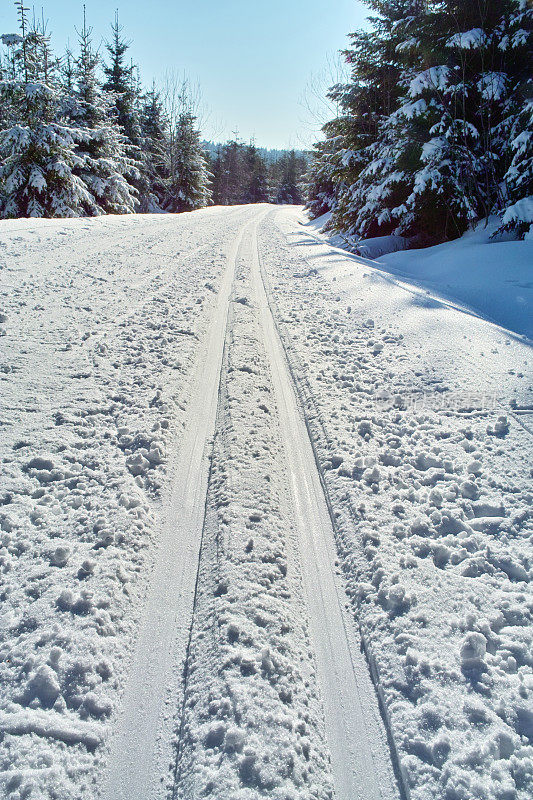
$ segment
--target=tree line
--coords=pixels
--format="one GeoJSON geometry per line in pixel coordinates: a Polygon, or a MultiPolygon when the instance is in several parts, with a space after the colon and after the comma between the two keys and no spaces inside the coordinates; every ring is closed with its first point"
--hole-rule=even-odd
{"type": "Polygon", "coordinates": [[[324,138],[315,145],[308,183],[308,206],[314,217],[331,210],[330,228],[360,239],[394,233],[408,237],[414,247],[459,237],[471,224],[497,213],[500,217],[499,235],[525,236],[533,221],[533,77],[532,46],[533,10],[528,0],[364,0],[371,11],[368,28],[350,34],[350,47],[343,53],[350,70],[349,82],[331,87],[329,97],[338,107],[337,116],[323,127],[324,138]]]}
{"type": "Polygon", "coordinates": [[[163,88],[143,88],[138,67],[127,57],[130,43],[124,38],[117,11],[103,57],[95,46],[84,8],[75,52],[68,48],[60,58],[53,53],[45,21],[30,17],[23,0],[15,0],[20,32],[0,36],[4,48],[0,56],[0,217],[68,217],[109,213],[158,212],[180,212],[200,208],[212,203],[229,204],[255,202],[302,202],[301,179],[308,165],[303,154],[286,153],[269,165],[254,144],[245,145],[236,138],[222,146],[211,157],[204,148],[200,134],[194,94],[186,80],[167,79],[163,88]]]}
{"type": "Polygon", "coordinates": [[[308,168],[308,164],[306,156],[293,150],[283,153],[273,161],[268,161],[253,142],[247,145],[235,137],[224,145],[219,145],[210,158],[210,168],[212,176],[212,200],[217,205],[231,205],[236,204],[269,202],[281,204],[299,204],[303,202],[303,180],[308,168]]]}

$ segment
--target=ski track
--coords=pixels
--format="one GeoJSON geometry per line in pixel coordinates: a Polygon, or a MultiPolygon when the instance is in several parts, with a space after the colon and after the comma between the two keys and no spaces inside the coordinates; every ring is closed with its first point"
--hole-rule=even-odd
{"type": "Polygon", "coordinates": [[[187,669],[187,687],[179,731],[175,797],[184,800],[215,795],[220,798],[272,796],[326,798],[331,796],[328,762],[331,758],[331,779],[337,800],[399,797],[378,706],[354,625],[345,610],[346,597],[334,571],[335,553],[331,523],[313,455],[260,276],[255,223],[244,238],[227,341],[195,609],[187,669]],[[279,634],[280,621],[291,634],[290,640],[279,634]],[[272,718],[281,726],[278,732],[270,730],[272,718]]]}
{"type": "Polygon", "coordinates": [[[313,643],[316,653],[323,697],[327,734],[332,760],[336,799],[343,800],[359,797],[371,799],[399,797],[386,738],[359,634],[346,608],[347,600],[345,590],[334,567],[338,563],[331,519],[309,436],[283,349],[270,308],[261,272],[256,228],[252,248],[254,289],[260,311],[264,341],[273,375],[290,478],[302,569],[313,643]]]}
{"type": "Polygon", "coordinates": [[[328,752],[324,739],[320,699],[310,647],[299,572],[289,560],[290,540],[294,534],[285,488],[286,479],[275,404],[250,283],[250,228],[241,246],[227,332],[194,613],[187,664],[185,693],[178,733],[174,797],[184,800],[207,797],[224,800],[270,796],[325,799],[332,797],[328,752]]]}

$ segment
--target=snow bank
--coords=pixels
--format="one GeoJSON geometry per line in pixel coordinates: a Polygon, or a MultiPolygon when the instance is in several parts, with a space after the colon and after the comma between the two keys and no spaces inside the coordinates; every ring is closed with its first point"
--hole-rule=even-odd
{"type": "Polygon", "coordinates": [[[513,331],[533,339],[533,283],[532,279],[533,241],[491,241],[490,237],[498,225],[494,223],[486,227],[482,223],[474,230],[466,233],[458,240],[429,248],[385,255],[379,260],[390,272],[435,291],[445,298],[462,303],[480,315],[513,331]]]}
{"type": "MultiPolygon", "coordinates": [[[[531,266],[533,262],[533,242],[530,237],[523,241],[492,240],[491,237],[499,226],[499,221],[493,220],[487,225],[480,223],[475,230],[469,231],[458,240],[423,249],[392,252],[403,248],[379,247],[381,239],[358,242],[324,232],[325,217],[304,226],[314,234],[323,237],[334,246],[354,252],[366,258],[380,260],[375,266],[416,286],[427,289],[434,295],[461,305],[477,314],[514,332],[533,339],[533,286],[531,266]]],[[[508,211],[509,217],[524,219],[531,214],[530,201],[522,201],[508,211]]],[[[385,240],[403,238],[399,237],[381,237],[385,240]]]]}

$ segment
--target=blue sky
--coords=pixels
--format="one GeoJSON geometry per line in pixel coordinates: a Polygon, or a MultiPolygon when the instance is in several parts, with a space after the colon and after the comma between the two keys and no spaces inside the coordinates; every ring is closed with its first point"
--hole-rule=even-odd
{"type": "MultiPolygon", "coordinates": [[[[109,24],[118,6],[125,37],[132,40],[131,55],[140,64],[145,84],[158,79],[166,69],[184,72],[195,82],[199,82],[206,111],[203,126],[207,138],[225,139],[236,129],[245,141],[254,136],[258,144],[269,147],[304,146],[314,141],[319,126],[305,105],[321,106],[309,89],[310,84],[324,88],[329,82],[330,64],[338,50],[347,45],[346,35],[363,23],[367,7],[355,0],[165,0],[86,0],[88,19],[94,30],[95,44],[108,36],[109,24]]],[[[43,5],[56,48],[62,50],[68,39],[75,44],[74,24],[80,27],[83,3],[76,0],[48,0],[34,4],[39,15],[43,5]]],[[[0,0],[0,33],[17,31],[16,14],[12,0],[0,0]]]]}

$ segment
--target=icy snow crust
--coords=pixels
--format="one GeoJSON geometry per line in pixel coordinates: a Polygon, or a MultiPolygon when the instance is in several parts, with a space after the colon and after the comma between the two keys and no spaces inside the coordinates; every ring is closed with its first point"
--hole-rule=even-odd
{"type": "Polygon", "coordinates": [[[530,348],[509,337],[505,331],[436,301],[421,290],[389,281],[380,271],[341,254],[297,228],[298,212],[286,208],[263,230],[261,243],[283,337],[297,380],[336,523],[337,543],[355,618],[359,621],[373,673],[397,748],[407,793],[414,800],[459,800],[509,798],[525,800],[533,793],[532,619],[531,506],[532,397],[530,348]]]}

